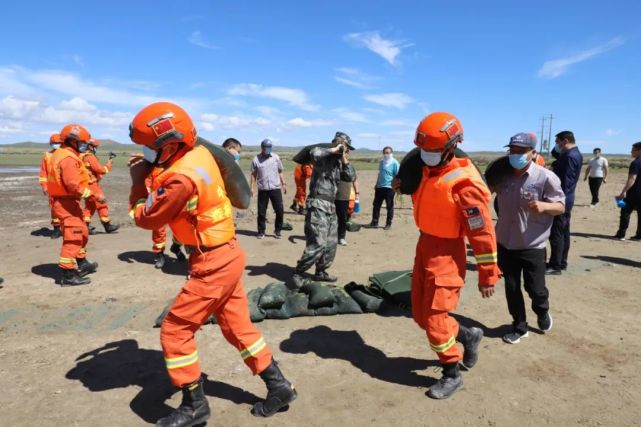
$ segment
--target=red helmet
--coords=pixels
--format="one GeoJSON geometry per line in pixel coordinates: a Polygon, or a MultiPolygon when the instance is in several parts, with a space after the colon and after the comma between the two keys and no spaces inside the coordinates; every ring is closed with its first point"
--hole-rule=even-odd
{"type": "Polygon", "coordinates": [[[93,148],[98,148],[100,145],[100,141],[94,138],[92,138],[88,141],[88,145],[95,147],[93,148]]]}
{"type": "Polygon", "coordinates": [[[414,142],[415,145],[424,150],[439,150],[444,151],[452,149],[463,140],[463,128],[459,120],[454,115],[444,112],[435,112],[425,117],[418,125],[414,142]]]}
{"type": "Polygon", "coordinates": [[[196,130],[193,122],[189,115],[178,105],[168,102],[156,102],[145,107],[135,116],[130,125],[130,138],[134,143],[147,146],[155,150],[170,142],[182,142],[191,147],[196,143],[196,130]]]}
{"type": "Polygon", "coordinates": [[[87,129],[82,126],[75,124],[68,124],[61,130],[60,135],[61,141],[65,142],[70,139],[80,142],[88,142],[91,138],[91,136],[87,129]]]}
{"type": "Polygon", "coordinates": [[[58,133],[55,133],[51,134],[49,142],[50,145],[56,144],[60,144],[62,143],[62,139],[60,134],[58,133]]]}

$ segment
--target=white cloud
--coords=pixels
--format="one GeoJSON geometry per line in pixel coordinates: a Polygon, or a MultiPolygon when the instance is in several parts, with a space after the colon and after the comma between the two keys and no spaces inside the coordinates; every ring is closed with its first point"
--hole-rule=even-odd
{"type": "Polygon", "coordinates": [[[297,128],[305,128],[316,127],[329,126],[334,123],[331,121],[318,119],[314,120],[307,120],[300,117],[295,118],[290,120],[286,122],[286,127],[297,128]]]}
{"type": "Polygon", "coordinates": [[[605,131],[606,136],[611,137],[616,136],[621,134],[622,132],[621,130],[617,130],[609,128],[605,131]]]}
{"type": "Polygon", "coordinates": [[[262,117],[253,118],[244,116],[224,116],[212,113],[205,113],[200,116],[202,128],[207,131],[212,131],[218,129],[236,129],[243,128],[264,127],[270,125],[271,121],[262,117]]]}
{"type": "Polygon", "coordinates": [[[7,96],[0,101],[0,118],[5,119],[15,119],[19,120],[28,117],[40,108],[40,101],[36,100],[22,99],[11,96],[7,96]]]}
{"type": "Polygon", "coordinates": [[[339,75],[334,77],[335,80],[346,85],[362,89],[368,89],[372,87],[372,83],[379,79],[378,77],[372,76],[362,72],[357,69],[348,67],[342,67],[335,69],[339,75]]]}
{"type": "Polygon", "coordinates": [[[82,68],[86,67],[85,66],[83,59],[80,55],[76,54],[75,53],[72,57],[73,62],[75,63],[82,68]]]}
{"type": "Polygon", "coordinates": [[[372,94],[364,96],[364,99],[370,102],[387,107],[391,107],[399,109],[404,109],[406,106],[414,101],[412,98],[405,94],[401,93],[386,93],[382,94],[372,94]]]}
{"type": "Polygon", "coordinates": [[[337,108],[332,111],[340,117],[340,118],[349,122],[365,123],[369,121],[366,115],[362,113],[349,110],[345,108],[337,108]]]}
{"type": "Polygon", "coordinates": [[[414,123],[407,119],[389,119],[381,122],[380,121],[380,125],[384,126],[397,127],[410,127],[414,126],[414,127],[419,123],[414,123]]]}
{"type": "Polygon", "coordinates": [[[616,37],[605,44],[583,51],[568,57],[546,61],[538,71],[539,78],[554,79],[566,73],[570,66],[580,63],[595,57],[615,48],[620,46],[625,42],[621,37],[616,37]]]}
{"type": "Polygon", "coordinates": [[[91,104],[83,98],[75,97],[69,100],[64,100],[59,104],[62,109],[73,111],[90,112],[97,110],[96,106],[91,104]]]}
{"type": "Polygon", "coordinates": [[[253,97],[274,99],[286,102],[290,105],[295,106],[308,111],[314,111],[318,110],[318,106],[310,104],[308,96],[303,90],[278,86],[267,86],[256,84],[243,83],[233,86],[227,93],[232,96],[248,96],[253,97]]]}
{"type": "Polygon", "coordinates": [[[358,47],[364,47],[379,55],[389,63],[394,66],[397,65],[397,58],[400,54],[402,49],[413,45],[405,42],[385,39],[380,35],[378,31],[369,32],[351,33],[344,36],[344,40],[358,47]]]}
{"type": "Polygon", "coordinates": [[[202,48],[213,50],[215,49],[219,49],[219,47],[210,43],[204,39],[200,31],[194,31],[190,36],[188,39],[189,43],[202,48]]]}

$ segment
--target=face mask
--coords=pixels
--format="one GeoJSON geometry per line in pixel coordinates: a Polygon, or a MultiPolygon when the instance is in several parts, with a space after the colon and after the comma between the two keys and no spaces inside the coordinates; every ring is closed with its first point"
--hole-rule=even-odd
{"type": "Polygon", "coordinates": [[[59,148],[60,148],[60,144],[56,143],[57,144],[51,144],[52,149],[55,150],[59,148]]]}
{"type": "Polygon", "coordinates": [[[78,149],[79,152],[83,153],[87,151],[88,149],[88,144],[86,143],[80,143],[78,149]]]}
{"type": "Polygon", "coordinates": [[[264,149],[264,153],[267,154],[271,154],[272,150],[272,147],[265,147],[264,149]]]}
{"type": "Polygon", "coordinates": [[[389,154],[384,154],[384,160],[386,161],[390,161],[392,159],[393,155],[391,153],[389,154]]]}
{"type": "Polygon", "coordinates": [[[150,148],[146,146],[143,146],[143,158],[150,163],[155,163],[158,153],[150,148]]]}
{"type": "Polygon", "coordinates": [[[554,149],[556,152],[561,153],[562,151],[562,147],[560,143],[556,143],[554,149]]]}
{"type": "Polygon", "coordinates": [[[523,154],[511,154],[508,156],[510,165],[515,169],[520,170],[526,167],[529,162],[528,155],[527,153],[523,154]]]}
{"type": "Polygon", "coordinates": [[[232,156],[234,156],[234,159],[235,161],[239,161],[241,157],[239,153],[236,153],[232,156]]]}
{"type": "Polygon", "coordinates": [[[441,162],[442,157],[442,153],[440,152],[428,152],[421,149],[420,152],[421,158],[422,160],[427,166],[432,167],[439,165],[441,162]]]}

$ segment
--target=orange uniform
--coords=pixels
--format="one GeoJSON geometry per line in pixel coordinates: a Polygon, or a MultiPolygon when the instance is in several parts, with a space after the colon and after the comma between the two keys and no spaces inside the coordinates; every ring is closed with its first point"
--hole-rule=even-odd
{"type": "Polygon", "coordinates": [[[83,213],[80,201],[89,197],[91,193],[89,186],[89,176],[76,152],[71,147],[63,147],[54,151],[51,157],[47,180],[47,190],[53,201],[53,208],[55,217],[60,219],[63,237],[63,244],[60,256],[59,265],[62,269],[71,270],[76,268],[76,260],[86,258],[85,248],[88,241],[88,231],[83,219],[83,213]]]}
{"type": "Polygon", "coordinates": [[[41,161],[39,175],[39,183],[41,187],[43,192],[48,196],[49,203],[51,216],[51,223],[54,228],[60,227],[60,220],[55,216],[53,208],[53,201],[52,197],[48,194],[47,185],[51,157],[55,149],[53,150],[45,152],[41,161]]]}
{"type": "Polygon", "coordinates": [[[149,193],[144,185],[134,185],[131,191],[132,215],[137,225],[146,229],[156,230],[168,224],[178,240],[191,247],[192,251],[189,259],[190,277],[177,296],[161,328],[161,342],[167,368],[172,384],[181,387],[200,379],[200,365],[194,334],[210,316],[214,314],[225,338],[237,349],[246,364],[255,375],[270,366],[272,354],[260,333],[250,320],[246,296],[242,284],[242,276],[245,264],[245,254],[235,237],[231,204],[226,194],[218,166],[205,147],[196,147],[177,160],[153,180],[153,192],[149,193]]]}
{"type": "Polygon", "coordinates": [[[313,166],[308,164],[303,165],[297,164],[294,170],[294,176],[296,187],[296,192],[294,198],[294,203],[300,208],[304,208],[305,204],[307,188],[307,180],[311,178],[313,171],[313,166]]]}
{"type": "Polygon", "coordinates": [[[537,153],[535,158],[535,162],[537,165],[545,167],[545,161],[544,157],[540,154],[537,153]]]}
{"type": "Polygon", "coordinates": [[[91,222],[91,218],[97,210],[101,223],[105,224],[111,221],[109,214],[108,204],[97,200],[105,197],[99,182],[103,176],[109,172],[112,168],[110,160],[103,167],[100,163],[96,156],[91,151],[79,154],[89,175],[89,185],[92,195],[85,200],[84,220],[87,224],[91,222]]]}
{"type": "Polygon", "coordinates": [[[479,276],[479,286],[496,285],[500,274],[497,264],[497,248],[494,228],[488,207],[490,193],[476,169],[468,159],[453,158],[447,165],[436,168],[423,167],[423,177],[419,188],[413,195],[415,221],[421,232],[416,251],[411,290],[413,319],[426,331],[430,346],[437,354],[442,364],[455,363],[462,359],[462,352],[456,344],[459,327],[458,322],[447,314],[456,309],[466,270],[466,235],[476,257],[479,276]]]}
{"type": "MultiPolygon", "coordinates": [[[[164,253],[166,246],[166,237],[167,239],[166,224],[160,227],[152,230],[152,253],[157,254],[164,253]]],[[[154,168],[149,176],[145,179],[145,186],[150,194],[153,190],[153,185],[154,179],[164,170],[161,168],[154,168]]]]}

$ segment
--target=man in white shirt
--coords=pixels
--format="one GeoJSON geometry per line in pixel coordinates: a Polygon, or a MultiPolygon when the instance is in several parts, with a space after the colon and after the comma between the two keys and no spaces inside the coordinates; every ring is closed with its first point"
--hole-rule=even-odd
{"type": "Polygon", "coordinates": [[[589,186],[592,197],[591,206],[593,208],[598,206],[599,202],[599,191],[601,184],[607,182],[608,168],[608,163],[607,159],[601,156],[601,149],[596,147],[593,151],[594,157],[589,162],[584,177],[584,181],[589,178],[589,186]]]}

